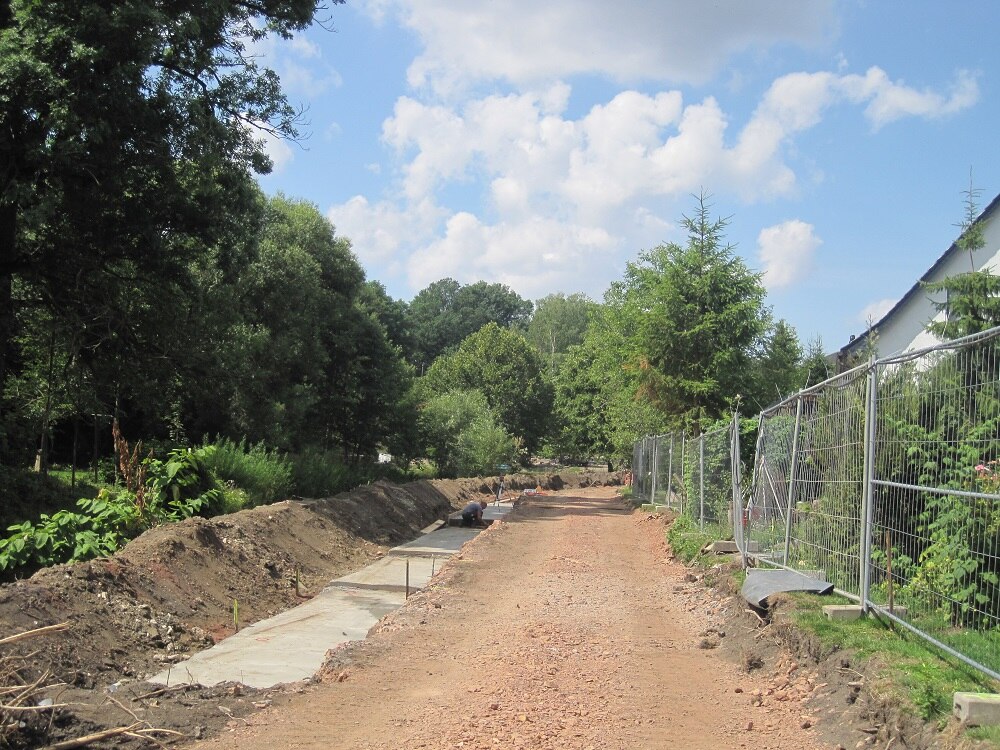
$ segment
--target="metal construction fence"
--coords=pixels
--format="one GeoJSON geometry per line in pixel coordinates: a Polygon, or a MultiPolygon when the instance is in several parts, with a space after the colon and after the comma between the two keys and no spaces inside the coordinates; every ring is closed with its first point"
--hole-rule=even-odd
{"type": "Polygon", "coordinates": [[[635,497],[643,502],[663,505],[698,522],[703,529],[706,524],[719,527],[721,533],[730,534],[734,533],[733,516],[734,498],[739,506],[740,473],[738,421],[735,417],[729,425],[694,436],[678,433],[644,437],[635,443],[633,458],[633,490],[635,497]]]}
{"type": "Polygon", "coordinates": [[[994,678],[1000,680],[1000,327],[982,333],[902,355],[874,360],[800,392],[760,413],[751,482],[744,501],[741,495],[738,424],[700,436],[666,435],[638,440],[633,461],[634,493],[644,501],[668,505],[704,525],[718,523],[722,532],[732,533],[741,551],[759,564],[791,569],[832,582],[837,591],[994,678]]]}

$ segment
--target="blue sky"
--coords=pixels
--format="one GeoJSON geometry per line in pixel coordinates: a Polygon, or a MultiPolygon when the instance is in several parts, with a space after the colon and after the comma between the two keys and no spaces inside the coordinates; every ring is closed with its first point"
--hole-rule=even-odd
{"type": "Polygon", "coordinates": [[[582,292],[597,300],[640,251],[664,242],[685,242],[678,221],[702,189],[710,195],[714,215],[731,217],[727,238],[751,268],[763,273],[773,314],[793,324],[804,342],[820,335],[827,351],[838,348],[891,306],[955,239],[971,174],[983,208],[1000,192],[1000,153],[995,136],[1000,114],[999,4],[995,0],[891,3],[860,0],[723,0],[711,3],[686,0],[350,0],[325,12],[325,21],[288,42],[267,41],[255,52],[280,74],[289,100],[306,110],[302,143],[268,142],[276,169],[260,180],[264,191],[305,199],[318,206],[351,242],[369,277],[381,281],[393,297],[407,299],[436,279],[501,282],[532,301],[554,292],[582,292]]]}

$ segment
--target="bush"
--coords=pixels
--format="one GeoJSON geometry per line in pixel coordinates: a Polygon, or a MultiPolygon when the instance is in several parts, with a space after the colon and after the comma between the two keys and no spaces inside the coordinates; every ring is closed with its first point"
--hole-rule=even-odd
{"type": "MultiPolygon", "coordinates": [[[[263,442],[248,447],[244,439],[237,443],[227,438],[220,438],[212,445],[213,451],[206,461],[208,467],[223,484],[242,490],[245,494],[245,508],[272,503],[286,498],[292,493],[293,481],[293,464],[286,455],[267,449],[263,442]]],[[[226,505],[237,496],[230,492],[226,505]]]]}
{"type": "Polygon", "coordinates": [[[292,482],[296,494],[303,497],[327,497],[352,488],[362,482],[358,481],[360,472],[346,467],[335,452],[318,449],[307,449],[291,458],[292,482]]]}

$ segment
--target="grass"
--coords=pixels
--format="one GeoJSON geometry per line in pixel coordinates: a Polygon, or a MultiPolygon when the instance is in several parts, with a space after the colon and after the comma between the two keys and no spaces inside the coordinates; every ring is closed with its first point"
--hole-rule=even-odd
{"type": "Polygon", "coordinates": [[[262,443],[248,446],[244,440],[237,443],[227,438],[221,438],[211,444],[214,448],[207,462],[209,468],[221,483],[229,488],[225,504],[227,511],[242,502],[242,507],[251,507],[272,503],[286,498],[291,494],[293,467],[287,456],[276,451],[270,450],[262,443]],[[235,489],[241,490],[242,494],[231,491],[235,489]]]}
{"type": "MultiPolygon", "coordinates": [[[[952,694],[957,691],[982,692],[997,692],[1000,686],[980,672],[960,662],[947,658],[919,637],[873,617],[865,617],[853,622],[831,620],[821,613],[821,605],[848,602],[843,598],[796,593],[788,596],[792,622],[801,629],[815,634],[826,647],[851,650],[862,660],[876,662],[881,678],[876,688],[907,702],[926,721],[944,722],[951,712],[952,694]]],[[[975,731],[984,738],[1000,744],[1000,728],[975,731]]]]}
{"type": "Polygon", "coordinates": [[[671,548],[676,556],[684,562],[706,565],[717,560],[714,556],[710,558],[700,553],[706,545],[721,538],[721,526],[706,523],[703,528],[694,520],[686,516],[679,516],[670,526],[667,532],[667,538],[671,548]]]}

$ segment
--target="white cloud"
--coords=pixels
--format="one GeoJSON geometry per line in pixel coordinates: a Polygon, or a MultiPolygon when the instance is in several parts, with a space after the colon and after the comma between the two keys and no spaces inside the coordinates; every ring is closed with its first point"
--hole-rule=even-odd
{"type": "Polygon", "coordinates": [[[353,249],[363,265],[384,264],[398,264],[400,257],[412,248],[430,240],[446,213],[429,200],[423,201],[401,208],[392,203],[383,201],[373,205],[363,196],[357,195],[342,204],[333,206],[327,210],[327,217],[335,226],[339,235],[347,237],[351,240],[353,249]]]}
{"type": "Polygon", "coordinates": [[[609,3],[599,0],[468,0],[367,0],[362,6],[379,23],[391,14],[418,36],[425,50],[408,69],[409,82],[416,87],[430,86],[440,93],[459,90],[469,83],[481,80],[505,80],[520,85],[592,72],[621,81],[653,80],[702,83],[715,73],[731,55],[781,42],[814,47],[836,30],[833,0],[804,3],[794,0],[728,0],[712,3],[693,3],[688,0],[661,0],[655,3],[634,0],[609,3]]]}
{"type": "Polygon", "coordinates": [[[849,81],[865,92],[869,101],[865,114],[876,129],[901,118],[909,116],[936,118],[950,115],[973,106],[979,100],[979,87],[975,76],[968,71],[959,71],[946,96],[928,89],[918,90],[890,80],[885,72],[878,68],[871,68],[862,81],[855,83],[847,76],[849,81]]]}
{"type": "MultiPolygon", "coordinates": [[[[572,264],[563,263],[574,243],[588,252],[609,252],[613,246],[633,251],[663,240],[672,227],[648,210],[706,188],[713,192],[725,190],[748,202],[795,194],[798,177],[786,158],[797,134],[817,126],[830,108],[839,105],[868,106],[886,92],[904,89],[874,69],[862,77],[825,72],[788,74],[773,81],[747,122],[731,136],[729,118],[714,98],[685,103],[679,90],[649,94],[627,89],[576,118],[566,116],[571,90],[563,81],[527,92],[471,98],[459,106],[402,96],[382,128],[383,142],[395,151],[398,196],[372,206],[360,197],[331,210],[331,216],[354,241],[361,257],[396,263],[397,274],[404,266],[413,291],[442,274],[472,280],[485,277],[523,283],[527,292],[548,274],[572,274],[572,264]],[[524,247],[531,252],[514,266],[497,261],[524,247]],[[450,209],[442,206],[444,190],[452,197],[458,188],[464,204],[450,209]],[[517,269],[544,258],[547,264],[525,273],[517,269]],[[596,241],[589,233],[594,226],[607,228],[596,241]]],[[[769,288],[782,288],[804,277],[821,242],[811,225],[796,220],[762,230],[757,243],[769,288]]]]}
{"type": "Polygon", "coordinates": [[[258,40],[247,41],[247,55],[257,60],[259,64],[275,71],[279,76],[283,90],[289,94],[314,98],[333,87],[342,86],[341,74],[322,60],[322,51],[319,45],[299,33],[290,39],[283,39],[275,35],[268,35],[258,40]]]}
{"type": "Polygon", "coordinates": [[[898,300],[894,298],[886,298],[871,303],[864,308],[857,316],[857,320],[865,324],[878,322],[894,307],[898,300]]]}
{"type": "Polygon", "coordinates": [[[789,220],[777,225],[762,229],[758,237],[758,257],[763,268],[765,286],[770,290],[788,287],[804,278],[810,271],[816,251],[823,241],[817,236],[812,225],[800,220],[789,220]]]}
{"type": "Polygon", "coordinates": [[[466,284],[483,279],[506,284],[527,298],[537,298],[560,286],[569,278],[580,280],[586,275],[586,267],[591,264],[606,281],[602,265],[619,247],[620,241],[601,228],[564,222],[548,218],[532,217],[519,222],[505,222],[493,225],[484,224],[475,215],[462,211],[448,219],[443,236],[414,252],[408,260],[408,278],[411,289],[419,289],[447,275],[466,284]]]}
{"type": "Polygon", "coordinates": [[[262,145],[267,156],[271,159],[273,167],[272,173],[280,173],[294,159],[294,153],[288,141],[266,130],[260,130],[254,135],[262,145]]]}

